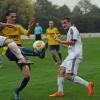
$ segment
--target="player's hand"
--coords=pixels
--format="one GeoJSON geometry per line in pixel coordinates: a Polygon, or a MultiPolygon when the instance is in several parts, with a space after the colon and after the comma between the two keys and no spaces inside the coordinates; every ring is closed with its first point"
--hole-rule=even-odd
{"type": "Polygon", "coordinates": [[[35,24],[36,20],[35,18],[32,18],[29,22],[28,28],[30,29],[33,28],[34,24],[35,24]]]}
{"type": "Polygon", "coordinates": [[[55,34],[54,39],[60,43],[62,41],[60,40],[58,35],[56,35],[55,34]]]}
{"type": "Polygon", "coordinates": [[[58,35],[54,35],[54,39],[60,38],[58,36],[58,35]]]}

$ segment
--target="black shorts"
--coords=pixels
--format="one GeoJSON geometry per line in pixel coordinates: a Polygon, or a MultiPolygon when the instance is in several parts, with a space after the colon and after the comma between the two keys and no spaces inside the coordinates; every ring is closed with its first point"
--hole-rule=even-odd
{"type": "Polygon", "coordinates": [[[50,51],[54,50],[59,51],[60,51],[60,45],[49,45],[50,51]]]}
{"type": "Polygon", "coordinates": [[[41,40],[41,34],[36,34],[35,36],[35,40],[41,40]]]}
{"type": "MultiPolygon", "coordinates": [[[[24,67],[23,63],[22,65],[17,63],[18,61],[17,57],[10,51],[10,50],[9,48],[6,52],[6,54],[7,58],[11,61],[15,61],[17,65],[18,65],[21,70],[22,70],[23,66],[24,67]]],[[[25,57],[25,56],[24,55],[24,57],[25,57]]],[[[30,66],[29,67],[30,69],[30,66]]]]}

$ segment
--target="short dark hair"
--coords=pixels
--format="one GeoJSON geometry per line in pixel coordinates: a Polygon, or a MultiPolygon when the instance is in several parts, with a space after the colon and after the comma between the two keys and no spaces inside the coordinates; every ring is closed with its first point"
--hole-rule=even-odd
{"type": "Polygon", "coordinates": [[[71,22],[71,18],[67,17],[65,17],[60,20],[68,20],[66,21],[71,22]]]}
{"type": "Polygon", "coordinates": [[[11,10],[6,10],[8,11],[4,14],[7,16],[9,16],[11,12],[12,13],[17,13],[15,11],[10,9],[11,10]]]}

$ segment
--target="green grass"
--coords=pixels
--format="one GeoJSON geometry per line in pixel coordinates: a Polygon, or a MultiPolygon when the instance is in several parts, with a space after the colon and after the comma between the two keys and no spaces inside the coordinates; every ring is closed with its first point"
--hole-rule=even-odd
{"type": "MultiPolygon", "coordinates": [[[[35,63],[36,64],[32,65],[31,74],[31,78],[30,82],[26,88],[22,91],[20,95],[22,99],[20,100],[100,100],[100,38],[90,38],[92,39],[86,38],[88,39],[83,39],[84,51],[84,57],[83,61],[80,66],[79,71],[79,76],[81,76],[85,79],[89,81],[93,81],[94,83],[94,92],[92,97],[88,97],[86,88],[80,86],[68,81],[65,81],[64,85],[65,85],[64,89],[65,95],[66,96],[58,98],[54,97],[49,97],[48,95],[57,90],[56,79],[57,74],[58,66],[55,65],[50,53],[49,50],[46,53],[46,58],[44,59],[40,59],[36,57],[30,57],[35,63]]],[[[6,57],[3,57],[3,65],[4,67],[0,69],[0,100],[13,100],[13,98],[12,94],[14,90],[18,85],[23,78],[22,79],[22,75],[19,69],[15,63],[14,62],[10,62],[6,57]]],[[[32,47],[32,40],[24,40],[23,42],[25,47],[32,47]]],[[[62,48],[63,59],[66,55],[66,49],[62,48]]]]}

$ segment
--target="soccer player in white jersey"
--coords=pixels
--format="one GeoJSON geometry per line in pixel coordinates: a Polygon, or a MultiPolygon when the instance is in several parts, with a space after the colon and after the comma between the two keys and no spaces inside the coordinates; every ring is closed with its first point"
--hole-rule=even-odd
{"type": "Polygon", "coordinates": [[[57,97],[64,96],[63,85],[64,79],[70,80],[71,81],[75,83],[77,83],[86,87],[88,91],[88,96],[91,96],[92,95],[93,87],[93,83],[91,82],[89,82],[78,76],[77,73],[80,62],[82,58],[82,45],[81,38],[80,34],[78,30],[75,26],[72,25],[70,18],[65,18],[61,20],[61,23],[63,27],[67,32],[68,29],[67,36],[67,40],[65,41],[60,40],[58,36],[55,36],[55,39],[63,46],[67,48],[68,48],[68,55],[62,63],[59,70],[58,81],[57,79],[58,83],[58,90],[57,92],[50,95],[51,96],[57,97]]]}

